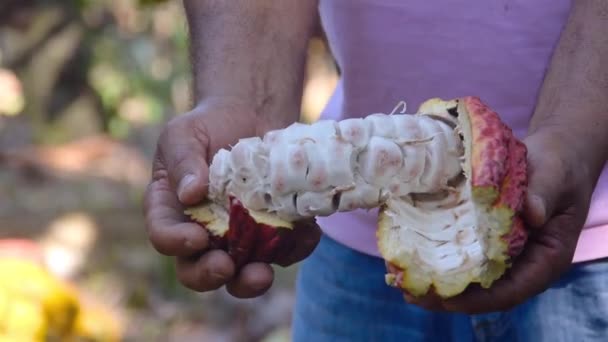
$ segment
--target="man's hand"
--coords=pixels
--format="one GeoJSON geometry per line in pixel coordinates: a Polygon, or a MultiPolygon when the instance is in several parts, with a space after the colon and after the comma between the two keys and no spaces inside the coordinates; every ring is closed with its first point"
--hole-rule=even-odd
{"type": "MultiPolygon", "coordinates": [[[[273,270],[268,264],[250,263],[238,269],[228,254],[220,250],[210,250],[208,232],[198,224],[189,222],[183,213],[184,207],[198,203],[206,196],[208,177],[208,163],[218,149],[233,145],[241,138],[260,136],[270,130],[285,127],[298,119],[303,83],[307,45],[316,23],[317,0],[277,0],[260,2],[247,0],[183,0],[190,36],[195,102],[199,104],[192,112],[177,117],[167,125],[159,140],[153,171],[153,178],[145,196],[145,210],[146,224],[151,242],[160,253],[177,257],[178,278],[185,286],[198,291],[210,291],[225,285],[230,293],[237,297],[251,297],[262,295],[273,282],[273,270]]],[[[291,253],[275,260],[277,264],[285,266],[299,261],[311,252],[320,236],[318,226],[295,228],[299,244],[291,253]]]]}
{"type": "Polygon", "coordinates": [[[516,259],[511,269],[489,289],[470,288],[461,295],[447,300],[430,297],[415,299],[406,295],[406,299],[429,309],[473,313],[479,313],[508,310],[545,290],[570,267],[580,233],[586,220],[593,190],[608,157],[608,101],[606,95],[608,91],[608,37],[603,33],[608,31],[608,3],[604,0],[575,0],[569,19],[553,57],[549,71],[545,78],[525,143],[528,149],[529,185],[525,206],[525,220],[532,233],[522,255],[516,259]]]}
{"type": "Polygon", "coordinates": [[[580,159],[581,155],[594,152],[579,150],[583,147],[579,145],[567,145],[573,139],[567,131],[561,132],[541,129],[524,140],[527,146],[530,175],[528,192],[525,203],[525,217],[530,229],[530,237],[523,254],[517,258],[512,268],[488,290],[473,285],[461,295],[445,300],[430,296],[419,299],[406,295],[408,302],[420,305],[431,310],[443,310],[468,313],[469,314],[508,310],[545,290],[565,272],[569,269],[575,250],[577,242],[588,212],[595,179],[587,166],[580,159]]]}
{"type": "MultiPolygon", "coordinates": [[[[217,150],[234,143],[240,138],[253,136],[255,132],[255,116],[247,106],[208,101],[201,104],[194,111],[177,117],[167,124],[159,140],[153,167],[153,178],[147,190],[145,198],[145,216],[147,231],[154,247],[162,254],[176,257],[178,278],[187,287],[197,291],[208,291],[217,289],[224,285],[233,296],[242,298],[259,296],[269,288],[273,281],[273,271],[270,265],[261,263],[249,263],[237,270],[232,259],[225,251],[209,249],[207,231],[197,224],[189,221],[183,213],[185,206],[197,204],[206,197],[208,178],[208,163],[217,150]]],[[[288,255],[279,256],[275,263],[285,266],[299,261],[310,254],[320,238],[320,230],[315,226],[308,225],[295,231],[299,235],[297,247],[288,255]]]]}

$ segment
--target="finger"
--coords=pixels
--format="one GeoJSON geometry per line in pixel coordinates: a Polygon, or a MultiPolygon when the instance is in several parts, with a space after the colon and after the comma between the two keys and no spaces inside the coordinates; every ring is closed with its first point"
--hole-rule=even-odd
{"type": "MultiPolygon", "coordinates": [[[[440,297],[433,293],[431,293],[421,296],[415,296],[410,293],[406,290],[397,286],[395,287],[402,292],[404,300],[408,303],[414,305],[418,306],[431,311],[443,311],[442,301],[440,297]]],[[[394,274],[398,274],[400,271],[398,267],[391,263],[385,260],[385,266],[388,272],[394,274]]]]}
{"type": "Polygon", "coordinates": [[[404,291],[403,296],[406,302],[410,304],[418,306],[430,311],[445,311],[443,306],[443,302],[441,298],[434,294],[428,294],[424,296],[416,297],[412,295],[406,291],[404,291]]]}
{"type": "Polygon", "coordinates": [[[311,255],[318,244],[322,235],[322,231],[313,219],[307,221],[297,222],[294,227],[294,230],[288,240],[283,242],[282,250],[277,255],[275,262],[278,266],[287,267],[304,259],[311,255]]]}
{"type": "Polygon", "coordinates": [[[203,250],[208,247],[208,234],[206,230],[201,228],[198,224],[187,221],[184,215],[182,206],[177,199],[174,192],[170,188],[166,178],[161,178],[152,182],[148,187],[145,195],[144,204],[145,224],[149,239],[156,250],[162,254],[172,256],[190,256],[203,250]]]}
{"type": "Polygon", "coordinates": [[[180,202],[186,205],[193,205],[204,199],[206,195],[208,179],[208,168],[206,159],[208,154],[209,138],[205,125],[192,114],[185,114],[174,119],[168,123],[159,140],[159,154],[164,163],[172,189],[176,192],[180,202]]]}
{"type": "Polygon", "coordinates": [[[224,285],[234,277],[235,267],[233,262],[226,252],[219,250],[212,250],[204,253],[200,258],[193,258],[181,257],[177,259],[177,277],[183,285],[193,290],[201,292],[216,290],[224,285]]]}
{"type": "Polygon", "coordinates": [[[557,209],[557,202],[568,186],[565,164],[561,158],[560,154],[551,152],[556,148],[550,140],[539,134],[535,134],[525,139],[525,143],[528,150],[528,160],[529,176],[527,194],[524,203],[524,215],[528,224],[532,227],[540,227],[546,224],[557,209]]]}
{"type": "Polygon", "coordinates": [[[573,222],[563,216],[559,216],[554,219],[543,229],[543,233],[536,236],[531,236],[531,242],[504,277],[495,282],[490,289],[483,289],[479,287],[472,287],[459,296],[444,301],[443,306],[448,310],[473,314],[487,312],[508,310],[543,291],[569,267],[576,244],[576,237],[564,225],[573,222]]]}
{"type": "Polygon", "coordinates": [[[235,279],[229,282],[226,286],[228,292],[235,297],[240,298],[250,298],[257,297],[265,293],[272,285],[274,277],[274,272],[270,265],[263,263],[252,263],[244,266],[240,271],[235,279]]]}

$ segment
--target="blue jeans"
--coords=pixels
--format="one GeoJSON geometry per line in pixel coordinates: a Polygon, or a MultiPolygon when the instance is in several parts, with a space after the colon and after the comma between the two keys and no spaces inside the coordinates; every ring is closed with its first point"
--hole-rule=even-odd
{"type": "Polygon", "coordinates": [[[354,341],[542,341],[559,342],[608,341],[608,261],[604,260],[576,265],[548,290],[508,312],[468,316],[470,315],[431,312],[406,303],[398,290],[388,287],[384,282],[385,265],[382,260],[356,252],[324,236],[314,253],[301,264],[297,284],[297,294],[293,320],[293,342],[354,341]]]}

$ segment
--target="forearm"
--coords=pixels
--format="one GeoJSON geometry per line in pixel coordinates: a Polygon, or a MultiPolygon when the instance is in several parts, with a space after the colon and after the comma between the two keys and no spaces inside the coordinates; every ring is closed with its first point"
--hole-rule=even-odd
{"type": "Polygon", "coordinates": [[[316,20],[317,0],[266,0],[262,1],[240,0],[184,0],[190,31],[194,78],[194,95],[198,103],[210,100],[222,100],[235,101],[252,109],[256,116],[257,133],[276,128],[283,127],[297,120],[299,116],[302,91],[307,44],[316,20]]]}
{"type": "Polygon", "coordinates": [[[530,134],[542,129],[547,132],[555,132],[555,143],[574,144],[581,153],[580,160],[586,159],[593,173],[597,174],[606,161],[608,154],[608,37],[608,3],[604,0],[575,0],[573,4],[572,12],[558,44],[542,88],[536,109],[531,122],[530,134]],[[565,135],[559,132],[570,132],[565,135]]]}

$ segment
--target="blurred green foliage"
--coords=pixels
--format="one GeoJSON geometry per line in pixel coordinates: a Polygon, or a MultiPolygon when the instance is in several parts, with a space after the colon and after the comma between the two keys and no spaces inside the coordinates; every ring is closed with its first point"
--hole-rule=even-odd
{"type": "Polygon", "coordinates": [[[84,134],[106,132],[117,138],[127,137],[132,129],[157,123],[167,116],[187,110],[190,104],[190,78],[187,29],[180,2],[159,0],[115,0],[35,1],[3,0],[7,9],[5,24],[0,24],[0,67],[12,69],[23,82],[26,104],[23,114],[34,127],[35,137],[38,142],[63,142],[84,134]],[[71,120],[77,115],[81,115],[79,120],[71,120]]]}

